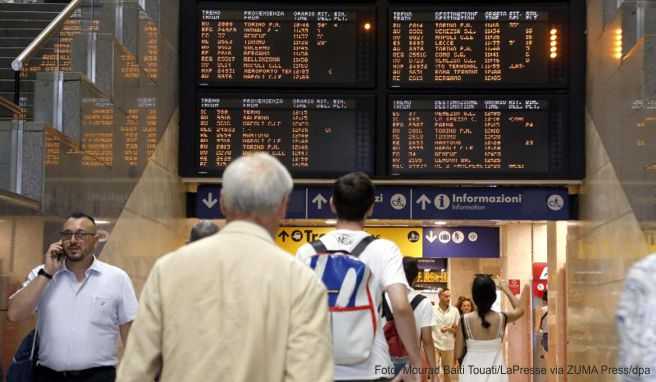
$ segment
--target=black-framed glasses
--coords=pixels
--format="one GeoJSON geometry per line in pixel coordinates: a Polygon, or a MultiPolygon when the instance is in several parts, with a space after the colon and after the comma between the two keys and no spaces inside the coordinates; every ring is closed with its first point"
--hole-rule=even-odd
{"type": "Polygon", "coordinates": [[[74,232],[68,231],[63,231],[61,232],[60,233],[60,238],[64,241],[69,241],[74,237],[79,240],[81,240],[96,235],[96,233],[91,233],[83,231],[78,231],[74,232]]]}

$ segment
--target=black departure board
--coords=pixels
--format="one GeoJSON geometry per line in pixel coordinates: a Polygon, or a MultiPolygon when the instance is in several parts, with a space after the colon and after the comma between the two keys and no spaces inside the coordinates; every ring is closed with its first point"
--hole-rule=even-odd
{"type": "MultiPolygon", "coordinates": [[[[230,161],[247,152],[265,151],[277,156],[296,178],[311,184],[313,179],[327,180],[355,170],[365,171],[376,181],[446,183],[471,179],[492,184],[508,180],[524,183],[574,181],[585,177],[586,6],[583,0],[435,0],[246,1],[230,0],[191,0],[180,2],[180,116],[179,175],[188,180],[219,177],[230,161]]],[[[130,148],[129,161],[141,163],[129,133],[130,142],[115,141],[114,146],[130,148]]],[[[87,140],[95,148],[105,143],[103,135],[87,140]]]]}
{"type": "Polygon", "coordinates": [[[389,79],[391,87],[511,88],[563,88],[567,86],[568,45],[567,8],[555,6],[538,7],[529,5],[521,7],[460,6],[454,7],[433,5],[429,8],[397,8],[390,10],[390,20],[389,79]]]}
{"type": "Polygon", "coordinates": [[[199,33],[198,65],[200,86],[254,86],[293,87],[303,86],[340,87],[373,87],[375,71],[375,10],[363,8],[279,7],[250,7],[242,3],[237,8],[218,3],[202,3],[199,7],[199,33]]]}
{"type": "Polygon", "coordinates": [[[447,97],[443,96],[392,96],[390,100],[390,117],[389,171],[394,176],[409,176],[434,175],[472,177],[508,177],[543,176],[561,170],[566,156],[566,97],[532,96],[528,97],[472,96],[447,97]]]}
{"type": "Polygon", "coordinates": [[[339,97],[303,96],[297,97],[257,96],[241,97],[232,95],[202,94],[198,100],[197,175],[219,175],[231,161],[241,155],[251,152],[265,151],[276,157],[297,177],[336,176],[349,171],[373,171],[374,158],[373,139],[373,99],[369,97],[339,97]]]}

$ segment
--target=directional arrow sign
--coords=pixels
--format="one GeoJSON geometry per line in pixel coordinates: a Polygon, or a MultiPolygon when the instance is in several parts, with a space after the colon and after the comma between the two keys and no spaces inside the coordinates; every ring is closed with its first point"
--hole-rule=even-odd
{"type": "Polygon", "coordinates": [[[206,198],[202,199],[202,201],[205,206],[210,209],[215,206],[218,202],[218,199],[215,199],[212,192],[209,192],[206,198]]]}
{"type": "Polygon", "coordinates": [[[327,203],[327,199],[321,194],[317,194],[312,200],[312,203],[317,205],[317,209],[320,210],[322,210],[322,206],[327,203]]]}
{"type": "Polygon", "coordinates": [[[214,185],[199,185],[195,197],[195,212],[194,216],[200,219],[220,219],[224,217],[218,207],[219,202],[218,197],[221,189],[220,186],[214,185]]]}
{"type": "Polygon", "coordinates": [[[428,235],[425,236],[426,239],[432,244],[438,237],[435,233],[431,230],[428,235]]]}
{"type": "Polygon", "coordinates": [[[427,204],[431,204],[431,200],[424,194],[422,194],[416,202],[417,204],[421,204],[421,208],[422,210],[426,210],[426,206],[427,204]]]}
{"type": "Polygon", "coordinates": [[[277,236],[278,236],[284,243],[289,236],[289,235],[286,231],[282,230],[277,236]]]}

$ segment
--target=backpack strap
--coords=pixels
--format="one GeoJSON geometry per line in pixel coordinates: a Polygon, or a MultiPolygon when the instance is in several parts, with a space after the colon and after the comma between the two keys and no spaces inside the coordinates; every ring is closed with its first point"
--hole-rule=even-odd
{"type": "Polygon", "coordinates": [[[324,253],[328,252],[327,247],[320,241],[322,240],[317,240],[310,243],[311,245],[315,251],[315,253],[324,253]]]}
{"type": "MultiPolygon", "coordinates": [[[[383,315],[388,322],[394,320],[394,318],[390,307],[388,303],[387,302],[386,295],[387,294],[383,293],[383,315]]],[[[417,306],[427,297],[420,294],[419,294],[414,297],[410,303],[412,310],[414,311],[417,307],[417,306]]]]}
{"type": "Polygon", "coordinates": [[[366,248],[370,243],[376,240],[376,238],[370,235],[371,236],[367,236],[361,240],[358,244],[351,252],[351,256],[358,258],[361,254],[366,248]]]}
{"type": "Polygon", "coordinates": [[[417,307],[426,297],[420,294],[417,294],[412,300],[410,304],[413,311],[417,308],[417,307]]]}
{"type": "Polygon", "coordinates": [[[382,304],[382,313],[387,322],[390,322],[394,320],[394,318],[390,308],[387,302],[386,293],[383,293],[382,304]]]}

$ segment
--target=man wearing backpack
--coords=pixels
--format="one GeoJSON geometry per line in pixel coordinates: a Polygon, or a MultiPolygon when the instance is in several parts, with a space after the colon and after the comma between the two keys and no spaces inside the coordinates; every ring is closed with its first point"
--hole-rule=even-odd
{"type": "Polygon", "coordinates": [[[400,249],[393,242],[381,239],[375,240],[363,230],[366,218],[372,212],[374,205],[374,186],[366,174],[359,172],[345,175],[335,182],[330,205],[338,220],[335,230],[323,236],[320,241],[302,246],[297,252],[297,258],[314,269],[316,274],[327,284],[334,283],[334,287],[328,286],[333,339],[333,350],[335,361],[335,380],[340,381],[386,381],[395,375],[378,310],[382,302],[383,291],[389,295],[398,333],[407,351],[410,367],[415,368],[415,373],[407,372],[411,368],[406,368],[397,380],[419,382],[421,362],[413,312],[407,299],[409,287],[404,274],[400,249]],[[364,347],[366,351],[355,352],[364,347]],[[346,269],[345,273],[340,273],[340,269],[346,269]]]}
{"type": "MultiPolygon", "coordinates": [[[[429,299],[418,291],[412,288],[419,272],[416,259],[405,257],[403,261],[404,270],[410,289],[408,293],[408,299],[412,307],[416,323],[416,333],[431,371],[436,371],[436,361],[434,344],[432,334],[432,327],[434,323],[434,316],[433,307],[429,299]]],[[[402,346],[398,346],[397,331],[388,327],[395,325],[396,320],[394,313],[389,306],[389,297],[386,295],[383,307],[383,315],[386,322],[384,328],[387,341],[390,348],[390,354],[394,363],[395,371],[397,373],[408,363],[407,352],[402,346]],[[389,333],[392,333],[393,339],[389,339],[389,333]]],[[[428,373],[428,377],[432,377],[432,373],[428,373]]]]}

